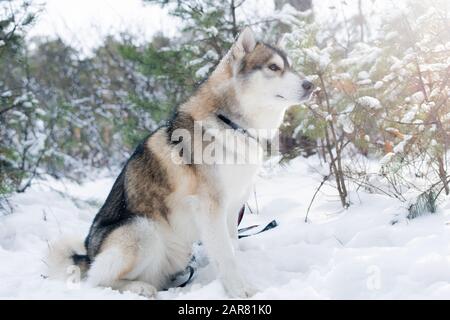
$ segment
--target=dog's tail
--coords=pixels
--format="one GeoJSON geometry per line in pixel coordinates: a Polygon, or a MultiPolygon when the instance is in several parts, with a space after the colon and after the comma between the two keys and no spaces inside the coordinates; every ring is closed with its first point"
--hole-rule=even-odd
{"type": "Polygon", "coordinates": [[[81,280],[89,269],[90,261],[89,257],[85,254],[87,253],[82,240],[76,237],[68,237],[49,244],[49,250],[46,261],[47,269],[47,274],[50,279],[55,279],[66,280],[72,276],[79,276],[81,280]]]}

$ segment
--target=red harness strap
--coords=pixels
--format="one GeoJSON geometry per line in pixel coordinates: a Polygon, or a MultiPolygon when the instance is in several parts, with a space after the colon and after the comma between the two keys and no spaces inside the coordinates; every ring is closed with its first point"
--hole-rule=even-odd
{"type": "Polygon", "coordinates": [[[238,220],[238,226],[239,226],[243,218],[245,211],[245,204],[244,204],[239,213],[238,220]]]}

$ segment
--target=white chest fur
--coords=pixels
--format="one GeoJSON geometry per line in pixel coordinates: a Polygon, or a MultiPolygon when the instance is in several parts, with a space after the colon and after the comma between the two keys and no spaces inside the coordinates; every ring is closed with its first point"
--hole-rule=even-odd
{"type": "Polygon", "coordinates": [[[257,173],[261,166],[263,157],[263,150],[258,142],[253,138],[243,133],[235,131],[231,134],[226,135],[225,139],[222,141],[224,149],[224,159],[223,163],[218,163],[213,167],[221,190],[226,198],[230,200],[235,199],[241,200],[252,184],[257,173]]]}

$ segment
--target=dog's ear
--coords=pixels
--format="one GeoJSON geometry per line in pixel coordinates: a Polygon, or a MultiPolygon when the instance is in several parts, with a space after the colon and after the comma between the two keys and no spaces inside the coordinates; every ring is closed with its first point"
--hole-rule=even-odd
{"type": "Polygon", "coordinates": [[[237,39],[233,45],[231,49],[232,59],[234,60],[238,60],[242,58],[247,54],[253,51],[256,46],[257,43],[253,32],[251,28],[249,27],[245,27],[239,35],[237,39]]]}
{"type": "Polygon", "coordinates": [[[220,73],[227,69],[231,67],[231,70],[235,69],[236,66],[238,66],[244,56],[248,53],[252,52],[255,48],[257,43],[253,32],[250,27],[245,27],[242,31],[231,48],[221,61],[214,72],[215,73],[220,73]]]}
{"type": "Polygon", "coordinates": [[[286,39],[284,35],[280,37],[279,38],[277,42],[276,47],[281,48],[279,49],[285,50],[286,48],[286,39]]]}

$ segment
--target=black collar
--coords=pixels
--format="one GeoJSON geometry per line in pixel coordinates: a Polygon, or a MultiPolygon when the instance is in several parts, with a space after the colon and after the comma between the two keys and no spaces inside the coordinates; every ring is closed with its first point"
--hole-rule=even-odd
{"type": "Polygon", "coordinates": [[[216,114],[217,118],[233,129],[242,133],[248,136],[253,139],[257,140],[258,142],[258,139],[254,137],[251,133],[248,132],[248,130],[240,126],[236,123],[227,117],[222,114],[216,114]]]}
{"type": "Polygon", "coordinates": [[[268,151],[272,149],[272,144],[270,140],[262,138],[258,138],[254,136],[246,129],[240,126],[236,123],[227,117],[222,114],[216,114],[217,118],[230,127],[236,131],[240,132],[255,140],[264,150],[266,152],[270,152],[268,151]]]}

